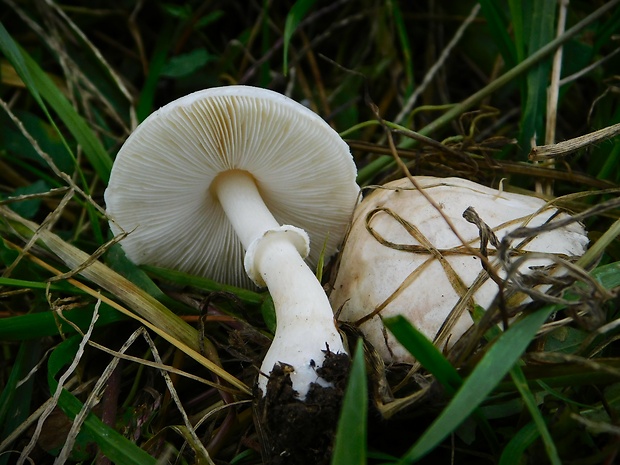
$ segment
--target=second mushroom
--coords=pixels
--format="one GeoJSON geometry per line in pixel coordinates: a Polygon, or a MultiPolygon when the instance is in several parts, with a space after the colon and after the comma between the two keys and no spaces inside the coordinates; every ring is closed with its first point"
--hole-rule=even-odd
{"type": "MultiPolygon", "coordinates": [[[[413,358],[384,327],[382,318],[401,314],[441,348],[452,346],[474,323],[471,314],[475,304],[487,309],[497,294],[498,287],[483,268],[479,256],[471,251],[480,248],[480,228],[463,218],[463,213],[471,206],[500,241],[508,233],[522,226],[534,227],[564,219],[567,215],[540,199],[530,196],[496,190],[464,179],[416,176],[416,184],[425,194],[416,188],[408,178],[397,180],[380,187],[366,197],[356,210],[350,232],[346,240],[330,300],[339,318],[358,327],[386,361],[412,363],[413,358]],[[426,196],[434,201],[434,206],[426,196]]],[[[587,235],[581,223],[573,223],[510,244],[513,251],[524,259],[527,251],[541,253],[518,264],[519,272],[525,274],[542,267],[553,265],[561,258],[569,260],[584,254],[588,243],[587,235]]],[[[489,261],[497,273],[503,274],[492,246],[489,245],[489,261]]],[[[522,292],[513,298],[512,305],[522,301],[526,296],[522,292]]]]}

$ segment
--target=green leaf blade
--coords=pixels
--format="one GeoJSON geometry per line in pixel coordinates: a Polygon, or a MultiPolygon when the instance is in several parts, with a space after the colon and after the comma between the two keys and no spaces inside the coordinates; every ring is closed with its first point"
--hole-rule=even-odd
{"type": "Polygon", "coordinates": [[[363,344],[359,338],[356,348],[340,418],[336,435],[334,450],[331,465],[365,465],[367,452],[366,448],[368,396],[363,344]]]}
{"type": "Polygon", "coordinates": [[[442,384],[449,394],[454,394],[462,383],[462,379],[456,370],[431,341],[411,324],[407,319],[400,315],[395,317],[385,319],[384,324],[413,356],[421,364],[442,384]]]}
{"type": "MultiPolygon", "coordinates": [[[[551,65],[551,58],[549,57],[532,68],[526,75],[526,94],[522,96],[523,105],[522,110],[523,115],[521,123],[520,145],[525,153],[529,153],[532,145],[532,140],[544,141],[544,121],[546,110],[546,101],[551,65]]],[[[556,5],[551,2],[540,2],[534,1],[532,6],[531,13],[526,19],[531,28],[527,37],[527,46],[528,54],[531,55],[542,48],[553,39],[556,5]]]]}
{"type": "Polygon", "coordinates": [[[11,63],[33,97],[48,117],[52,125],[58,130],[44,101],[48,103],[60,118],[81,146],[85,155],[101,179],[107,184],[112,166],[112,159],[84,120],[54,83],[32,58],[23,50],[17,46],[2,24],[0,24],[0,49],[11,63]]]}
{"type": "Polygon", "coordinates": [[[523,372],[519,366],[515,364],[510,371],[510,374],[535,424],[539,434],[543,441],[549,460],[552,465],[561,465],[561,461],[545,421],[539,409],[534,395],[529,388],[527,381],[523,372]]]}
{"type": "Polygon", "coordinates": [[[503,378],[525,350],[539,328],[549,316],[550,311],[539,311],[528,316],[516,323],[497,340],[484,356],[448,405],[434,422],[401,459],[400,464],[412,463],[422,458],[435,448],[451,433],[484,401],[486,397],[503,378]]]}
{"type": "Polygon", "coordinates": [[[303,19],[314,4],[316,0],[297,0],[287,15],[283,37],[283,72],[285,76],[287,75],[288,65],[288,52],[291,38],[301,20],[303,19]]]}
{"type": "Polygon", "coordinates": [[[510,37],[508,30],[508,21],[505,14],[501,9],[498,3],[491,0],[480,0],[481,12],[486,19],[486,23],[489,30],[494,39],[499,51],[507,65],[511,68],[517,64],[517,54],[515,46],[510,37]]]}

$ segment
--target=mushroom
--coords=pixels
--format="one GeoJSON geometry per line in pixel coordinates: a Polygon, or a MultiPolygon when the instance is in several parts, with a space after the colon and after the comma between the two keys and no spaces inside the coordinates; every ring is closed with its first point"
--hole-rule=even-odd
{"type": "MultiPolygon", "coordinates": [[[[339,319],[356,324],[386,362],[413,363],[413,358],[385,329],[381,318],[401,314],[440,348],[450,347],[474,324],[470,314],[474,303],[487,309],[498,292],[498,286],[482,268],[479,257],[467,250],[434,206],[406,178],[391,182],[377,189],[365,198],[355,211],[351,229],[344,245],[330,300],[339,319]]],[[[533,227],[566,218],[567,214],[549,206],[544,200],[529,196],[495,190],[464,179],[416,176],[415,181],[436,204],[471,248],[480,248],[479,228],[463,218],[464,211],[472,206],[482,221],[492,229],[498,239],[521,226],[533,227]]],[[[581,224],[574,222],[567,226],[542,233],[521,245],[516,241],[509,245],[513,248],[558,255],[568,259],[585,253],[588,242],[586,232],[581,224]]],[[[534,267],[550,265],[554,257],[538,255],[528,259],[518,267],[519,273],[529,273],[534,267]]],[[[499,263],[490,246],[488,260],[501,275],[505,276],[504,270],[497,270],[499,263]]],[[[523,303],[526,296],[522,293],[511,298],[511,304],[523,303]]]]}
{"type": "MultiPolygon", "coordinates": [[[[127,256],[137,264],[148,264],[175,269],[243,287],[267,287],[273,299],[278,328],[260,370],[268,375],[276,364],[290,365],[292,386],[303,400],[311,383],[330,384],[316,374],[327,353],[346,353],[326,295],[311,268],[317,264],[322,250],[327,258],[334,253],[343,236],[357,200],[356,169],[347,145],[325,121],[304,106],[276,92],[247,86],[229,86],[198,91],[170,103],[152,114],[129,136],[116,157],[105,197],[112,233],[129,232],[121,244],[127,256]]],[[[268,378],[259,375],[258,387],[265,393],[268,378]]]]}

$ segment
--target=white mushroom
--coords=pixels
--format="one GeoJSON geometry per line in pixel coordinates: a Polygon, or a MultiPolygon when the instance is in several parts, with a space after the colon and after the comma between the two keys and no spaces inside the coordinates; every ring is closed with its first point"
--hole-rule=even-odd
{"type": "MultiPolygon", "coordinates": [[[[359,189],[355,182],[356,170],[347,145],[318,115],[290,99],[273,91],[244,86],[230,86],[199,91],[172,102],[149,116],[129,137],[117,155],[105,197],[113,233],[130,232],[121,244],[128,257],[137,264],[149,264],[176,269],[239,286],[267,286],[274,300],[277,322],[275,338],[260,369],[268,375],[276,363],[292,365],[292,384],[303,400],[310,382],[325,383],[317,376],[315,368],[321,366],[327,348],[334,353],[345,352],[327,297],[310,267],[316,265],[324,243],[326,257],[333,253],[342,237],[355,204],[359,189]]],[[[266,378],[259,375],[259,386],[265,394],[266,378]]]]}
{"type": "MultiPolygon", "coordinates": [[[[462,244],[435,207],[406,178],[389,183],[371,193],[358,207],[342,252],[341,261],[330,298],[334,311],[338,312],[341,320],[355,323],[387,362],[413,362],[412,357],[384,327],[381,318],[403,314],[419,330],[440,347],[453,345],[473,323],[470,313],[475,303],[487,309],[498,292],[497,284],[489,279],[476,256],[461,249],[455,252],[462,244]],[[471,286],[474,300],[466,299],[463,313],[452,316],[449,325],[438,333],[461,298],[471,286]]],[[[465,242],[474,248],[480,248],[479,229],[463,218],[463,212],[471,205],[482,221],[492,228],[498,239],[520,226],[540,226],[558,212],[539,198],[495,190],[463,179],[424,177],[415,177],[417,182],[449,218],[465,242]]],[[[582,255],[586,249],[588,241],[584,228],[577,222],[566,227],[539,234],[521,249],[573,257],[582,255]]],[[[552,260],[541,257],[525,261],[518,271],[528,273],[528,267],[549,264],[552,260]]],[[[549,221],[566,218],[566,213],[561,213],[549,221]]],[[[489,254],[490,263],[497,263],[497,257],[489,254]]],[[[514,248],[519,241],[510,244],[514,248]]]]}

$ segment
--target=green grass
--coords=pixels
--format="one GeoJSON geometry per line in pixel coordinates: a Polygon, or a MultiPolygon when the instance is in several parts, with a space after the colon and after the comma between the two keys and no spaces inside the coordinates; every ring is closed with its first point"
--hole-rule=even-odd
{"type": "MultiPolygon", "coordinates": [[[[617,340],[620,235],[620,137],[603,140],[548,164],[528,161],[529,148],[565,140],[620,123],[618,37],[620,30],[620,1],[569,2],[564,30],[558,34],[557,2],[479,0],[480,11],[466,20],[477,2],[336,1],[244,2],[190,2],[180,5],[155,0],[147,4],[92,2],[84,5],[3,1],[0,11],[0,329],[0,465],[13,463],[29,454],[35,463],[137,463],[208,463],[262,464],[259,425],[255,424],[251,388],[276,323],[268,293],[235,288],[203,278],[130,263],[109,234],[103,197],[115,154],[136,124],[162,105],[197,89],[232,84],[254,85],[284,92],[323,116],[349,143],[358,168],[359,185],[373,185],[404,176],[404,166],[414,175],[459,176],[496,187],[501,179],[512,189],[540,189],[564,197],[562,205],[583,216],[591,241],[590,251],[577,265],[580,273],[562,302],[532,302],[506,332],[492,324],[497,309],[480,309],[477,326],[461,354],[441,353],[402,317],[385,323],[419,362],[414,367],[384,366],[351,334],[350,343],[357,348],[338,428],[332,464],[478,463],[612,463],[618,454],[617,428],[620,405],[620,353],[617,340]],[[563,52],[556,108],[547,104],[553,57],[560,46],[563,52]]],[[[331,269],[328,263],[322,273],[328,282],[331,269]]]]}

